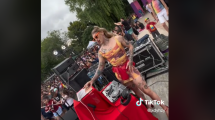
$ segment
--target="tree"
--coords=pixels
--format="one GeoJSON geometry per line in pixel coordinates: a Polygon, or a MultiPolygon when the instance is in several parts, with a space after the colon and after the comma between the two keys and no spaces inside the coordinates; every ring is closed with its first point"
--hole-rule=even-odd
{"type": "Polygon", "coordinates": [[[92,41],[93,39],[91,33],[94,28],[93,26],[91,26],[87,27],[84,31],[83,36],[82,34],[82,39],[81,40],[83,44],[85,49],[86,49],[86,48],[89,43],[89,41],[92,41]]]}
{"type": "Polygon", "coordinates": [[[114,22],[117,22],[121,19],[119,18],[125,17],[125,12],[123,8],[123,2],[120,0],[65,0],[65,4],[69,6],[71,12],[77,12],[77,18],[81,21],[89,21],[92,23],[94,23],[101,27],[103,27],[110,30],[111,29],[114,27],[114,22]]]}
{"type": "Polygon", "coordinates": [[[60,31],[58,30],[53,30],[55,31],[48,32],[48,36],[44,39],[43,40],[41,43],[41,79],[42,81],[45,80],[48,74],[51,73],[51,68],[52,68],[64,59],[63,57],[59,58],[60,59],[56,59],[56,56],[53,55],[53,51],[55,50],[59,50],[61,49],[61,45],[63,45],[64,44],[62,40],[60,31]]]}

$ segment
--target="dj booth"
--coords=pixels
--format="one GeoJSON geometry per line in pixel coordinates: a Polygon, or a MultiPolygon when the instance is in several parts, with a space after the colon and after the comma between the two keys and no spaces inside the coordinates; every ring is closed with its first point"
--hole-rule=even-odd
{"type": "Polygon", "coordinates": [[[137,107],[136,102],[139,100],[131,94],[129,92],[130,98],[126,99],[127,104],[123,104],[126,102],[121,102],[122,97],[121,99],[120,97],[122,93],[123,89],[128,89],[120,83],[113,81],[107,85],[102,91],[99,91],[94,88],[93,87],[88,90],[83,89],[81,90],[77,93],[78,99],[78,101],[74,101],[74,107],[77,114],[80,120],[158,120],[158,119],[154,117],[151,113],[147,111],[147,109],[144,105],[138,106],[137,107]]]}

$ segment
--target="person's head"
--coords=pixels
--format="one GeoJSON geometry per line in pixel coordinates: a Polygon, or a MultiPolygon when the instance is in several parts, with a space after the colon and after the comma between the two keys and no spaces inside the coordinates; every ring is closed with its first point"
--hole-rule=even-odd
{"type": "Polygon", "coordinates": [[[124,18],[121,18],[120,20],[121,22],[124,21],[124,18]]]}
{"type": "Polygon", "coordinates": [[[122,32],[121,28],[119,26],[115,26],[114,30],[115,32],[115,34],[122,35],[123,35],[122,32]]]}
{"type": "Polygon", "coordinates": [[[150,20],[149,18],[146,18],[145,21],[147,24],[151,21],[150,20]]]}
{"type": "Polygon", "coordinates": [[[104,28],[102,28],[95,26],[91,33],[93,38],[96,42],[100,44],[104,44],[105,40],[109,40],[110,38],[114,36],[114,34],[109,32],[104,28]]]}
{"type": "Polygon", "coordinates": [[[135,23],[138,25],[141,23],[138,21],[135,23]]]}
{"type": "Polygon", "coordinates": [[[42,102],[46,104],[48,103],[49,99],[48,95],[46,95],[42,97],[42,102]]]}
{"type": "Polygon", "coordinates": [[[68,98],[69,96],[69,91],[66,89],[64,89],[62,93],[62,97],[64,98],[68,98]]]}

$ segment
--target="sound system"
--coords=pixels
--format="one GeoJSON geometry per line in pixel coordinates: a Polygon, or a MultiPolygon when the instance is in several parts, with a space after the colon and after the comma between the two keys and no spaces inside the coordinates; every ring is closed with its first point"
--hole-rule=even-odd
{"type": "Polygon", "coordinates": [[[86,69],[82,69],[80,72],[76,73],[73,77],[69,79],[69,85],[73,88],[75,92],[77,92],[82,89],[87,82],[91,80],[90,79],[87,75],[87,70],[86,69]]]}
{"type": "Polygon", "coordinates": [[[63,61],[53,68],[52,67],[52,71],[58,75],[62,74],[66,71],[68,67],[72,65],[72,64],[76,62],[72,59],[72,57],[68,58],[67,58],[63,61]]]}
{"type": "Polygon", "coordinates": [[[127,89],[125,86],[120,83],[113,80],[102,92],[102,94],[110,101],[108,102],[114,103],[117,99],[118,101],[118,99],[121,95],[123,91],[123,90],[127,89]]]}
{"type": "Polygon", "coordinates": [[[75,64],[71,64],[73,65],[67,69],[64,73],[59,76],[66,81],[68,81],[68,78],[71,78],[77,71],[77,70],[79,67],[77,63],[73,63],[75,64]]]}
{"type": "MultiPolygon", "coordinates": [[[[140,71],[138,72],[144,73],[152,69],[164,64],[165,62],[162,56],[162,54],[153,42],[149,37],[150,36],[146,35],[139,40],[135,43],[135,47],[133,56],[133,60],[136,64],[135,67],[140,71]]],[[[129,55],[129,52],[127,52],[127,55],[129,55]]]]}

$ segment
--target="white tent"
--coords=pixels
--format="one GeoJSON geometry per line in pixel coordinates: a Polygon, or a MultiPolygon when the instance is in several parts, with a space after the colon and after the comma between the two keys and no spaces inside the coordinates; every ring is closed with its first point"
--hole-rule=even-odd
{"type": "Polygon", "coordinates": [[[89,43],[87,47],[87,49],[88,49],[92,48],[95,44],[96,46],[96,42],[92,41],[89,41],[89,43]]]}

